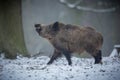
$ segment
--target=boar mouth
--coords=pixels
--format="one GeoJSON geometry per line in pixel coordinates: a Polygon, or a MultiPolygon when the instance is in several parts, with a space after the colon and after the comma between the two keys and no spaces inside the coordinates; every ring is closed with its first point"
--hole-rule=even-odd
{"type": "Polygon", "coordinates": [[[40,29],[36,29],[37,32],[40,36],[41,30],[40,29]]]}
{"type": "Polygon", "coordinates": [[[43,37],[49,40],[53,39],[52,38],[51,36],[46,35],[44,36],[43,37]]]}

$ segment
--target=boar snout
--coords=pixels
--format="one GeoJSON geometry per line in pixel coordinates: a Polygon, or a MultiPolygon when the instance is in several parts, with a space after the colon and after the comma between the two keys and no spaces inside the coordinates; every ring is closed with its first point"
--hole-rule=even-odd
{"type": "Polygon", "coordinates": [[[40,33],[42,29],[41,26],[41,24],[36,24],[34,25],[35,27],[37,32],[40,33]]]}

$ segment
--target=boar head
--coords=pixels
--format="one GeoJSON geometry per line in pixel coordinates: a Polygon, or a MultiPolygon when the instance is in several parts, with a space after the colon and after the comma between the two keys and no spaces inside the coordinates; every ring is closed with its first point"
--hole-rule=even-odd
{"type": "Polygon", "coordinates": [[[47,38],[49,40],[53,38],[57,33],[59,30],[59,22],[55,22],[55,23],[49,25],[35,24],[35,27],[38,34],[44,38],[47,38]]]}

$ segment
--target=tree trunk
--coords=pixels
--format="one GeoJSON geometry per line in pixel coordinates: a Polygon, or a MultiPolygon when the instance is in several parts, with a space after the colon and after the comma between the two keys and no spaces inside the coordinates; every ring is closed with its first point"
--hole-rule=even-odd
{"type": "Polygon", "coordinates": [[[16,58],[17,54],[18,53],[23,54],[21,55],[25,56],[27,55],[27,51],[25,46],[23,32],[22,28],[21,9],[21,0],[1,0],[0,3],[0,50],[4,52],[5,53],[5,57],[8,58],[12,59],[16,58]]]}

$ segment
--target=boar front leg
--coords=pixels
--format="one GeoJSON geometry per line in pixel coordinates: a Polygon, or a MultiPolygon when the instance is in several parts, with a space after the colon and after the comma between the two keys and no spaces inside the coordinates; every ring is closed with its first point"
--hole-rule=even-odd
{"type": "Polygon", "coordinates": [[[56,49],[55,49],[54,53],[51,58],[49,62],[47,63],[48,65],[53,63],[53,61],[57,59],[61,54],[61,52],[56,49]]]}
{"type": "Polygon", "coordinates": [[[68,62],[68,65],[72,65],[71,56],[71,52],[67,50],[62,50],[62,52],[66,58],[68,62]]]}

